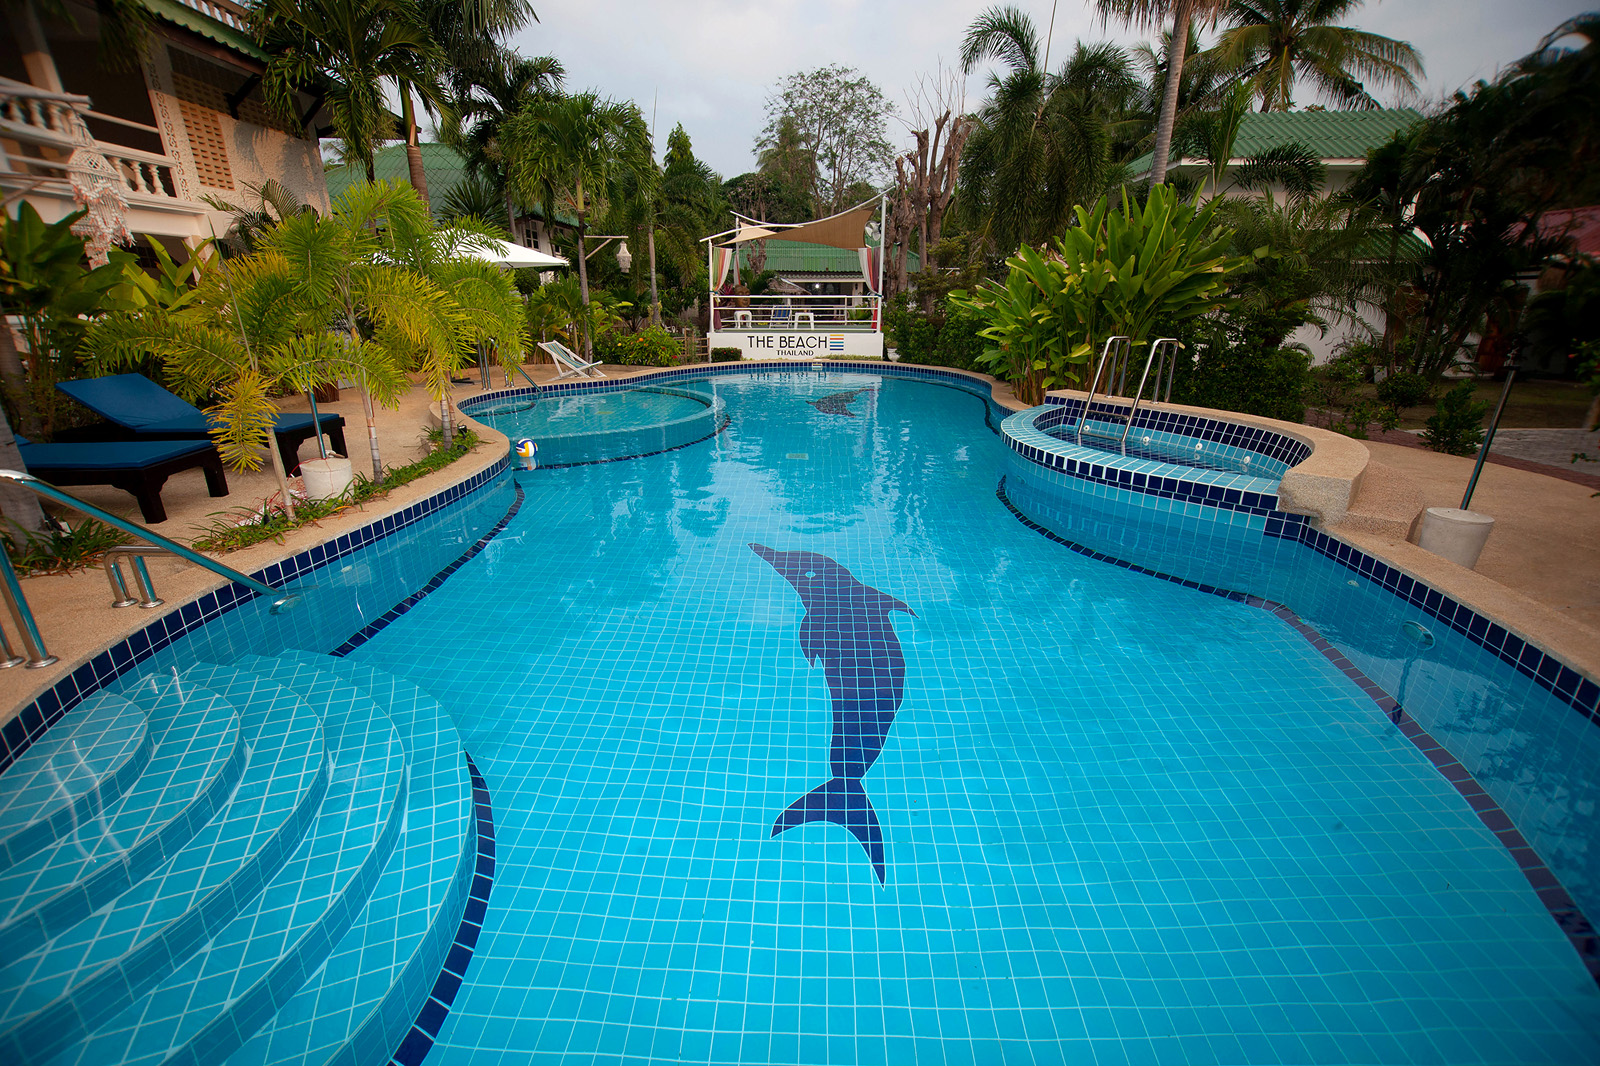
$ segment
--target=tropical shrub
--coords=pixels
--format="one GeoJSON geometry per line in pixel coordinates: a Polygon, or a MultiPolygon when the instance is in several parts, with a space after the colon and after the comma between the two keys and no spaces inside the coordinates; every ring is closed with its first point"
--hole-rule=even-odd
{"type": "Polygon", "coordinates": [[[0,325],[0,373],[7,416],[17,429],[37,440],[48,439],[72,408],[55,387],[56,382],[81,376],[87,355],[83,343],[92,315],[114,308],[136,306],[143,301],[131,279],[140,273],[130,252],[112,248],[107,263],[91,270],[84,265],[85,241],[70,230],[87,212],[78,211],[46,225],[32,205],[23,200],[14,218],[0,212],[0,315],[19,317],[26,354],[14,350],[10,328],[0,325]]]}
{"type": "Polygon", "coordinates": [[[977,358],[990,372],[1011,383],[1023,400],[1037,403],[1045,389],[1080,383],[1093,353],[1112,335],[1130,336],[1136,353],[1147,346],[1158,323],[1173,329],[1223,304],[1228,276],[1243,267],[1248,260],[1227,255],[1231,232],[1215,225],[1215,204],[1196,209],[1168,186],[1155,186],[1142,208],[1123,191],[1118,208],[1104,196],[1092,210],[1076,208],[1078,224],[1054,242],[1054,254],[1046,256],[1026,245],[1006,261],[1010,272],[1003,283],[989,281],[970,294],[951,293],[951,302],[984,318],[989,324],[979,333],[991,342],[977,358]]]}
{"type": "Polygon", "coordinates": [[[1376,394],[1379,401],[1398,409],[1422,406],[1430,401],[1434,384],[1422,375],[1406,371],[1396,371],[1377,384],[1376,394]]]}
{"type": "Polygon", "coordinates": [[[682,351],[681,342],[663,327],[650,327],[631,334],[611,332],[598,336],[595,345],[596,357],[607,363],[631,366],[677,366],[681,360],[682,351]]]}
{"type": "Polygon", "coordinates": [[[107,550],[133,540],[128,533],[90,518],[86,518],[71,526],[51,521],[42,530],[30,531],[9,520],[0,529],[0,541],[19,575],[67,573],[82,569],[97,563],[107,550]]]}
{"type": "Polygon", "coordinates": [[[1304,420],[1308,385],[1311,379],[1311,356],[1301,347],[1277,345],[1270,334],[1253,328],[1253,315],[1232,314],[1204,320],[1188,334],[1187,346],[1178,353],[1173,398],[1176,402],[1264,416],[1298,423],[1304,420]]]}
{"type": "Polygon", "coordinates": [[[1482,422],[1489,404],[1474,399],[1475,385],[1472,381],[1463,381],[1440,398],[1434,414],[1427,419],[1421,438],[1424,445],[1433,450],[1459,456],[1472,456],[1481,444],[1484,434],[1482,422]]]}
{"type": "Polygon", "coordinates": [[[710,359],[715,362],[738,361],[742,360],[742,349],[738,347],[721,346],[710,349],[710,359]]]}
{"type": "Polygon", "coordinates": [[[977,360],[988,344],[980,334],[987,321],[969,308],[942,301],[933,314],[926,314],[910,304],[905,294],[899,294],[891,301],[887,313],[888,341],[897,348],[899,362],[922,365],[936,365],[971,370],[983,369],[977,360]]]}

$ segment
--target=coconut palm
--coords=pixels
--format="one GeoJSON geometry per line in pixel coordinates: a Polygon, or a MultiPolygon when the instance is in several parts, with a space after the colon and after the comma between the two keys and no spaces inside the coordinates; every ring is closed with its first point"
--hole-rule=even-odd
{"type": "Polygon", "coordinates": [[[1171,20],[1166,82],[1163,88],[1155,133],[1154,154],[1150,178],[1152,184],[1164,184],[1176,119],[1179,93],[1192,23],[1213,20],[1229,0],[1095,0],[1096,7],[1104,18],[1116,17],[1142,29],[1152,29],[1171,20]]]}
{"type": "Polygon", "coordinates": [[[961,55],[966,74],[987,60],[998,60],[1004,69],[990,74],[989,95],[963,154],[959,198],[969,222],[1004,248],[1043,241],[1070,223],[1074,206],[1097,199],[1112,175],[1111,150],[1119,121],[1138,88],[1128,55],[1112,45],[1079,46],[1056,75],[1044,70],[1038,35],[1030,17],[1014,7],[991,7],[969,26],[961,55]]]}
{"type": "MultiPolygon", "coordinates": [[[[530,17],[536,22],[538,17],[527,0],[418,0],[418,13],[430,38],[437,46],[440,65],[438,82],[431,82],[421,97],[425,107],[442,98],[443,85],[461,78],[463,73],[489,64],[503,50],[500,43],[509,35],[522,28],[530,17]]],[[[397,86],[401,98],[403,131],[410,180],[425,202],[430,199],[420,149],[419,130],[411,94],[412,84],[402,78],[397,86]]]]}
{"type": "Polygon", "coordinates": [[[1368,109],[1380,106],[1367,87],[1371,86],[1413,94],[1424,68],[1419,53],[1408,43],[1334,23],[1358,9],[1364,0],[1231,0],[1221,17],[1229,25],[1209,53],[1221,68],[1235,71],[1251,83],[1263,111],[1286,110],[1292,105],[1294,84],[1301,79],[1315,88],[1326,100],[1346,109],[1368,109]]]}
{"type": "MultiPolygon", "coordinates": [[[[585,307],[590,302],[585,241],[589,219],[604,214],[608,201],[627,178],[643,176],[654,168],[650,137],[644,117],[635,104],[616,102],[588,92],[554,99],[533,99],[502,125],[501,138],[513,191],[526,203],[543,203],[547,217],[553,217],[558,206],[576,218],[580,290],[585,307]]],[[[592,359],[594,339],[585,332],[585,355],[592,359]]]]}
{"type": "Polygon", "coordinates": [[[251,11],[255,37],[269,56],[263,78],[264,93],[278,111],[298,122],[294,92],[317,83],[328,108],[346,161],[361,163],[370,182],[374,177],[373,155],[376,144],[393,136],[394,122],[384,103],[384,80],[417,86],[431,102],[442,102],[434,90],[432,72],[440,54],[412,0],[265,0],[251,11]]]}
{"type": "Polygon", "coordinates": [[[554,98],[562,91],[565,70],[559,60],[548,56],[528,58],[506,49],[495,49],[471,65],[456,65],[450,73],[450,106],[439,129],[442,140],[464,154],[469,172],[492,183],[503,202],[508,228],[515,235],[516,211],[499,134],[505,121],[532,99],[554,98]]]}

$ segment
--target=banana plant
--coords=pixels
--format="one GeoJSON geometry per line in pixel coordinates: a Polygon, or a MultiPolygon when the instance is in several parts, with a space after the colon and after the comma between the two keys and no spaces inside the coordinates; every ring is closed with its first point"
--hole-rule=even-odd
{"type": "Polygon", "coordinates": [[[1155,326],[1184,322],[1214,310],[1225,301],[1228,277],[1250,261],[1227,254],[1232,232],[1216,225],[1213,206],[1195,209],[1167,186],[1154,186],[1142,207],[1123,193],[1117,206],[1104,196],[1092,209],[1075,208],[1077,224],[1056,240],[1049,255],[1025,246],[1007,260],[1009,272],[1004,283],[989,281],[972,293],[951,293],[951,300],[982,315],[989,323],[979,334],[995,342],[979,359],[1013,384],[1024,401],[1038,402],[1044,390],[1080,383],[1093,352],[1111,335],[1130,336],[1135,351],[1147,348],[1155,326]]]}

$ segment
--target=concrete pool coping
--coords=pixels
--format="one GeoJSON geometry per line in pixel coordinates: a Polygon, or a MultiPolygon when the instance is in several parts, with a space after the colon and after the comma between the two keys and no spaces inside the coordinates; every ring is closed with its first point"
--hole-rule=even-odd
{"type": "MultiPolygon", "coordinates": [[[[1380,559],[1484,614],[1525,640],[1538,645],[1593,680],[1600,681],[1600,634],[1525,592],[1432,555],[1390,533],[1373,532],[1352,520],[1351,504],[1363,490],[1383,487],[1402,500],[1409,499],[1405,475],[1373,462],[1368,444],[1326,430],[1249,415],[1165,403],[1158,408],[1261,427],[1306,441],[1314,450],[1285,476],[1280,492],[1285,509],[1313,516],[1324,531],[1380,559]]],[[[0,726],[66,675],[110,646],[225,583],[210,572],[158,558],[149,565],[165,605],[152,611],[108,608],[106,580],[97,567],[69,575],[27,578],[22,582],[47,643],[62,661],[39,671],[20,667],[0,672],[0,726]]],[[[371,524],[475,476],[506,457],[510,444],[505,436],[463,414],[486,443],[448,467],[366,506],[292,532],[282,543],[268,542],[221,557],[230,567],[250,573],[371,524]]],[[[414,388],[396,412],[380,412],[380,432],[387,458],[429,419],[429,401],[414,388]]],[[[220,506],[193,485],[181,494],[172,482],[168,509],[174,518],[161,531],[192,528],[220,506]]],[[[860,360],[747,360],[740,364],[707,364],[707,368],[741,366],[762,369],[815,366],[867,372],[884,369],[883,362],[860,360]]],[[[927,367],[987,390],[996,404],[1014,412],[1028,408],[1007,385],[987,375],[951,368],[927,367]]],[[[269,475],[230,475],[235,494],[223,505],[236,507],[275,489],[269,475]]],[[[133,514],[132,500],[114,490],[81,490],[80,495],[97,503],[133,514]]],[[[1562,555],[1591,532],[1576,525],[1540,549],[1547,555],[1562,555]]],[[[651,377],[661,368],[605,367],[611,383],[651,377]]],[[[358,402],[348,399],[325,408],[344,413],[357,440],[362,420],[358,402]]],[[[493,392],[474,384],[455,387],[451,397],[454,404],[493,392]]],[[[551,384],[557,375],[554,367],[537,364],[525,368],[538,385],[551,384]]],[[[1505,469],[1504,476],[1549,480],[1538,475],[1505,469]]]]}

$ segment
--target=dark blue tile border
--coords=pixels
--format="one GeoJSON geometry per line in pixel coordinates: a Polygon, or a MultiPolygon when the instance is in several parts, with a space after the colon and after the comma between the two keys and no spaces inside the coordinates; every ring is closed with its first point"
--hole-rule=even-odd
{"type": "MultiPolygon", "coordinates": [[[[27,705],[0,732],[0,774],[4,771],[63,714],[188,633],[257,597],[257,593],[232,581],[163,616],[79,666],[27,705]]],[[[325,543],[320,544],[249,575],[267,584],[277,586],[311,573],[366,546],[387,537],[489,485],[508,471],[508,459],[503,457],[485,469],[425,499],[325,543]]]]}
{"type": "Polygon", "coordinates": [[[514,483],[515,496],[511,505],[499,521],[460,556],[438,572],[420,589],[406,597],[384,614],[358,631],[328,654],[337,657],[343,657],[362,645],[442,585],[444,581],[469,560],[481,552],[486,545],[506,527],[519,511],[525,497],[522,488],[514,483]]]}
{"type": "MultiPolygon", "coordinates": [[[[1279,511],[1277,496],[1188,482],[1155,474],[1134,473],[1111,466],[1086,462],[1028,445],[1006,435],[1006,442],[1018,456],[1036,465],[1081,480],[1188,503],[1264,517],[1266,536],[1296,541],[1337,562],[1438,619],[1525,675],[1595,724],[1600,725],[1600,686],[1561,660],[1520,639],[1467,606],[1346,543],[1316,529],[1306,516],[1279,511]]],[[[1060,406],[1083,401],[1055,401],[1060,406]]]]}
{"type": "MultiPolygon", "coordinates": [[[[1311,454],[1312,446],[1291,436],[1266,428],[1190,414],[1145,407],[1140,410],[1133,423],[1136,428],[1172,433],[1252,451],[1293,467],[1311,454]]],[[[1084,409],[1084,399],[1046,396],[1046,406],[1052,409],[1039,417],[1035,424],[1040,431],[1077,419],[1084,409]]],[[[1120,422],[1125,421],[1128,405],[1096,402],[1090,408],[1090,417],[1101,416],[1120,422]]]]}
{"type": "Polygon", "coordinates": [[[392,1056],[389,1066],[419,1066],[431,1049],[463,983],[481,934],[495,873],[496,847],[491,799],[484,779],[468,753],[466,760],[472,784],[477,850],[476,866],[469,896],[451,948],[431,990],[410,1029],[392,1056]]]}
{"type": "Polygon", "coordinates": [[[1402,708],[1400,704],[1319,633],[1285,605],[1234,590],[1199,583],[1135,564],[1080,545],[1029,519],[1008,499],[1003,476],[996,491],[997,498],[1023,525],[1083,556],[1125,569],[1270,612],[1294,629],[1369,697],[1378,708],[1458,791],[1481,821],[1505,847],[1549,913],[1572,944],[1594,981],[1600,985],[1600,936],[1554,874],[1515,827],[1511,819],[1473,777],[1470,772],[1402,708]]]}

